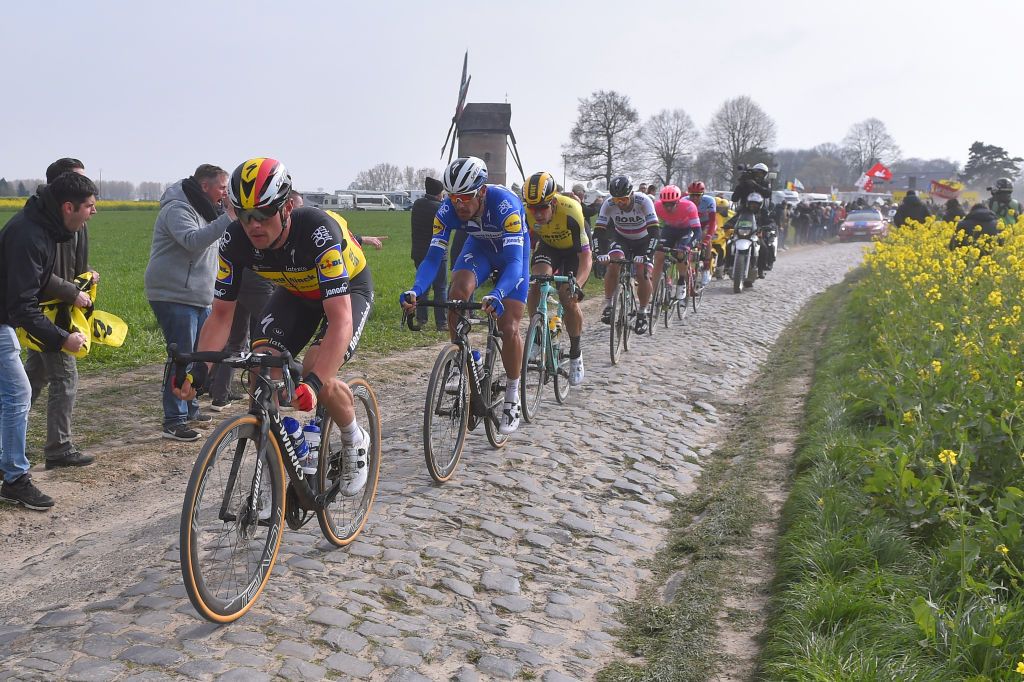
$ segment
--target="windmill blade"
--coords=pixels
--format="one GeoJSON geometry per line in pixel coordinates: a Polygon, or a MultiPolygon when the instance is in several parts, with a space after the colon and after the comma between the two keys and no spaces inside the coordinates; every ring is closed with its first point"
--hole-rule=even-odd
{"type": "Polygon", "coordinates": [[[526,182],[525,174],[518,151],[516,144],[514,133],[509,128],[509,138],[506,142],[507,147],[508,147],[520,173],[524,183],[526,182]]]}
{"type": "Polygon", "coordinates": [[[463,67],[461,75],[456,108],[449,129],[442,147],[440,156],[444,159],[444,153],[450,141],[452,145],[448,157],[450,163],[453,154],[457,136],[458,123],[462,115],[468,93],[468,88],[472,77],[468,73],[468,50],[465,51],[463,67]],[[455,135],[453,138],[453,131],[455,135]]]}
{"type": "Polygon", "coordinates": [[[440,158],[444,159],[444,154],[449,142],[452,138],[452,134],[456,127],[456,120],[453,116],[447,135],[440,151],[440,158]]]}

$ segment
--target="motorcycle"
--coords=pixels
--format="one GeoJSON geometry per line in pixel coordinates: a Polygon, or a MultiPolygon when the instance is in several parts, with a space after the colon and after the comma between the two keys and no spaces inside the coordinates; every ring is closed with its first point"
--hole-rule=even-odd
{"type": "Polygon", "coordinates": [[[761,228],[759,233],[761,245],[758,261],[757,271],[759,279],[763,279],[766,275],[764,273],[772,269],[777,256],[777,229],[775,223],[769,223],[761,228]]]}
{"type": "Polygon", "coordinates": [[[752,288],[759,275],[758,263],[761,244],[759,237],[756,217],[754,213],[747,211],[741,211],[735,222],[733,232],[727,244],[728,252],[731,256],[731,275],[734,293],[741,293],[744,287],[752,288]]]}

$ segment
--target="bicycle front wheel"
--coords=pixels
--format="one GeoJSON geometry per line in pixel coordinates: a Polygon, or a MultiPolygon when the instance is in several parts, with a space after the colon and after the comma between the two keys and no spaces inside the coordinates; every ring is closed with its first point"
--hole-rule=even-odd
{"type": "Polygon", "coordinates": [[[618,288],[612,301],[612,308],[610,318],[610,357],[612,365],[617,364],[622,354],[624,343],[624,337],[627,332],[629,321],[625,303],[626,297],[623,288],[618,288]]]}
{"type": "MultiPolygon", "coordinates": [[[[651,317],[649,327],[649,335],[653,336],[657,318],[662,315],[662,310],[667,308],[667,300],[668,292],[665,285],[665,279],[664,275],[658,279],[655,285],[651,300],[651,317]]],[[[667,315],[665,315],[666,321],[665,325],[667,328],[667,315]]]]}
{"type": "Polygon", "coordinates": [[[487,439],[493,447],[499,449],[504,447],[509,438],[509,434],[500,433],[499,426],[502,415],[507,378],[501,359],[501,341],[496,337],[490,337],[488,341],[488,349],[485,370],[485,377],[482,388],[483,398],[488,407],[487,414],[484,420],[487,439]]]}
{"type": "Polygon", "coordinates": [[[546,344],[547,331],[545,318],[539,313],[535,313],[531,320],[526,333],[525,339],[521,373],[520,390],[522,409],[522,415],[526,422],[532,422],[541,401],[541,396],[546,380],[547,369],[546,357],[547,353],[546,344]]]}
{"type": "Polygon", "coordinates": [[[285,508],[285,472],[278,442],[270,435],[264,453],[260,454],[260,419],[249,414],[225,419],[207,439],[194,465],[187,488],[180,522],[179,543],[181,569],[187,596],[200,615],[215,623],[230,623],[246,613],[263,590],[275,563],[280,546],[285,508]]]}
{"type": "MultiPolygon", "coordinates": [[[[335,546],[344,546],[350,544],[362,530],[372,507],[378,483],[381,454],[381,421],[379,407],[375,393],[367,381],[361,378],[353,378],[346,382],[352,392],[356,423],[368,433],[370,441],[364,462],[368,478],[360,491],[350,498],[340,493],[316,513],[324,537],[335,546]]],[[[343,448],[339,426],[324,412],[321,446],[317,475],[320,491],[327,490],[346,472],[342,454],[343,448]]]]}
{"type": "Polygon", "coordinates": [[[693,311],[696,313],[701,304],[705,288],[702,284],[703,280],[703,273],[699,268],[691,269],[690,294],[690,299],[693,311]]]}
{"type": "Polygon", "coordinates": [[[440,485],[451,478],[461,457],[468,428],[470,410],[468,387],[469,377],[466,371],[466,358],[457,345],[452,344],[443,349],[436,360],[428,383],[423,426],[424,454],[428,471],[432,479],[440,485]]]}

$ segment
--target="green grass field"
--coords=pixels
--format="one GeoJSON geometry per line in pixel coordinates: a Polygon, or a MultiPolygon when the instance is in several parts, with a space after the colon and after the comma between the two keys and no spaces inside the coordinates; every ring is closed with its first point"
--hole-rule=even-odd
{"type": "MultiPolygon", "coordinates": [[[[91,265],[102,275],[96,307],[121,316],[129,325],[129,335],[121,349],[96,345],[87,357],[79,362],[80,371],[86,372],[104,369],[127,368],[163,360],[165,353],[163,338],[145,296],[143,278],[149,255],[152,230],[158,211],[151,210],[100,210],[89,224],[91,265]]],[[[430,330],[415,334],[401,328],[401,312],[397,302],[399,294],[411,285],[415,273],[411,257],[410,212],[342,212],[352,230],[361,235],[387,236],[383,249],[378,251],[367,245],[366,254],[372,269],[377,302],[359,345],[362,352],[388,352],[437,342],[443,336],[430,330]]],[[[0,209],[0,225],[5,224],[16,211],[0,209]]],[[[593,278],[587,290],[590,295],[596,295],[598,283],[593,278]]]]}

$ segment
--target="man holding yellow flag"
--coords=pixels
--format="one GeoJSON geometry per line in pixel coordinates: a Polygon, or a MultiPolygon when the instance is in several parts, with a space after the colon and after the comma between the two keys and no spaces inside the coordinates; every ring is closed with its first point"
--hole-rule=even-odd
{"type": "Polygon", "coordinates": [[[20,357],[20,347],[15,329],[20,326],[46,350],[78,351],[86,342],[84,333],[61,330],[44,315],[39,305],[40,295],[50,280],[58,244],[67,241],[82,228],[96,211],[97,187],[88,177],[71,172],[61,175],[29,199],[24,208],[11,219],[0,233],[0,335],[0,470],[4,478],[0,490],[0,501],[23,505],[29,509],[46,510],[55,502],[33,485],[26,453],[26,436],[31,387],[20,357]]]}

